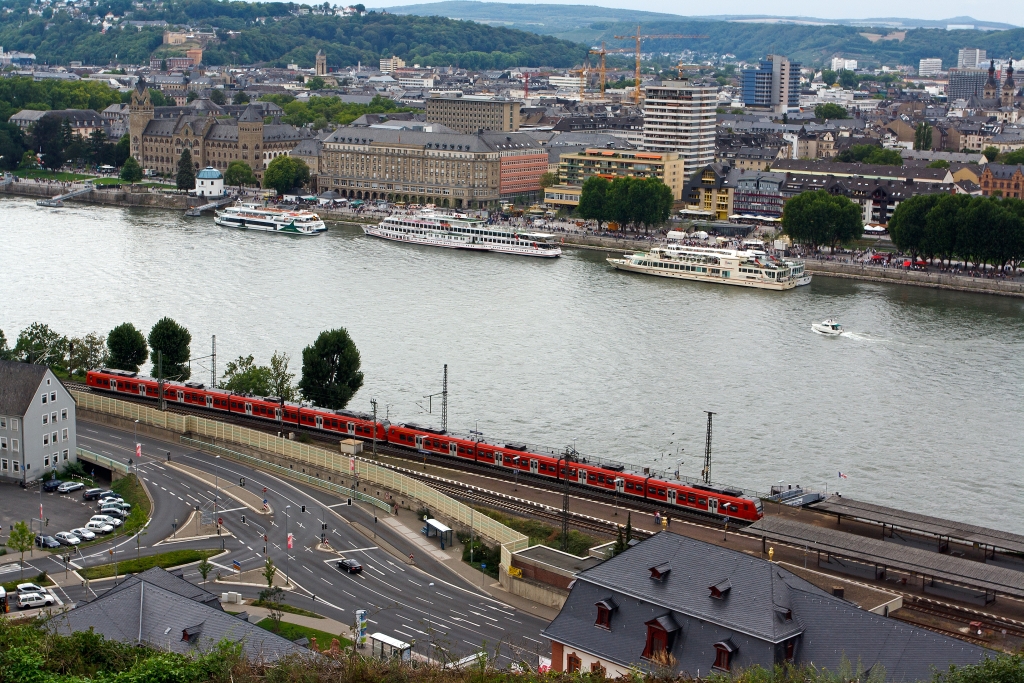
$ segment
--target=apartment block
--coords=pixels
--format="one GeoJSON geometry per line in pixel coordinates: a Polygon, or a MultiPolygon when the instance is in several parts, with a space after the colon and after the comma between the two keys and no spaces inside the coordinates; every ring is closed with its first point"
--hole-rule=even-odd
{"type": "Polygon", "coordinates": [[[441,95],[428,98],[426,104],[426,113],[427,121],[441,124],[462,133],[474,133],[481,130],[503,132],[514,132],[519,130],[521,101],[496,98],[487,96],[457,95],[441,95]]]}
{"type": "Polygon", "coordinates": [[[714,161],[716,124],[717,85],[681,80],[645,86],[643,142],[643,150],[654,153],[676,153],[683,164],[681,173],[684,177],[699,168],[714,161]]]}

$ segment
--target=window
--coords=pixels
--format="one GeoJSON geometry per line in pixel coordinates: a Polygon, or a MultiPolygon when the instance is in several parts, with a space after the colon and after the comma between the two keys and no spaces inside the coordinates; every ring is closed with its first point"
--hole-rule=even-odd
{"type": "Polygon", "coordinates": [[[69,451],[70,450],[66,449],[62,451],[62,460],[64,461],[68,461],[69,459],[69,451]]]}
{"type": "Polygon", "coordinates": [[[606,677],[606,668],[598,661],[596,661],[591,664],[590,671],[592,675],[597,676],[602,678],[606,677]]]}
{"type": "Polygon", "coordinates": [[[13,452],[19,452],[20,446],[19,440],[17,439],[12,439],[11,446],[12,453],[13,452]]]}
{"type": "Polygon", "coordinates": [[[54,431],[51,435],[51,442],[53,443],[57,443],[58,441],[58,433],[54,431]]]}
{"type": "Polygon", "coordinates": [[[596,602],[597,612],[597,618],[595,622],[595,626],[606,629],[611,630],[611,626],[610,622],[612,614],[616,609],[618,605],[610,598],[596,602]]]}
{"type": "Polygon", "coordinates": [[[44,434],[43,437],[43,445],[48,445],[49,443],[49,436],[48,434],[44,434]]]}
{"type": "Polygon", "coordinates": [[[737,649],[730,639],[725,640],[714,644],[716,651],[716,659],[713,668],[722,671],[730,671],[731,656],[737,649]]]}
{"type": "Polygon", "coordinates": [[[56,392],[51,392],[50,396],[50,400],[51,402],[55,402],[56,400],[56,392]]]}
{"type": "Polygon", "coordinates": [[[4,418],[0,417],[0,429],[6,429],[7,427],[6,418],[4,418]]]}
{"type": "Polygon", "coordinates": [[[12,462],[12,468],[14,472],[18,472],[20,468],[20,462],[16,460],[12,462]]]}
{"type": "Polygon", "coordinates": [[[0,450],[7,450],[8,446],[7,439],[5,438],[0,438],[0,450]]]}
{"type": "Polygon", "coordinates": [[[44,456],[44,467],[48,467],[50,463],[50,456],[46,455],[48,456],[44,456]]]}
{"type": "Polygon", "coordinates": [[[61,412],[61,420],[67,420],[68,418],[68,413],[67,409],[62,409],[61,412]]]}
{"type": "Polygon", "coordinates": [[[0,471],[7,471],[8,469],[8,460],[5,458],[1,459],[0,460],[0,471]]]}
{"type": "Polygon", "coordinates": [[[62,431],[61,440],[63,441],[67,441],[69,437],[68,434],[68,430],[69,429],[65,428],[62,431]]]}
{"type": "Polygon", "coordinates": [[[650,659],[659,655],[667,651],[668,647],[668,634],[657,622],[647,623],[647,638],[645,648],[642,655],[643,658],[650,659]]]}
{"type": "Polygon", "coordinates": [[[52,412],[50,418],[51,418],[51,422],[55,423],[57,420],[57,414],[56,412],[52,412]]]}
{"type": "Polygon", "coordinates": [[[46,404],[47,402],[47,396],[45,393],[41,396],[41,400],[43,404],[46,404]]]}
{"type": "Polygon", "coordinates": [[[567,656],[566,665],[566,669],[567,673],[574,673],[580,671],[582,663],[578,655],[572,653],[567,656]]]}
{"type": "Polygon", "coordinates": [[[42,418],[42,425],[43,423],[45,425],[49,423],[49,415],[43,413],[42,418]]]}
{"type": "Polygon", "coordinates": [[[785,659],[788,663],[794,661],[795,655],[795,651],[796,639],[794,638],[785,642],[785,659]]]}

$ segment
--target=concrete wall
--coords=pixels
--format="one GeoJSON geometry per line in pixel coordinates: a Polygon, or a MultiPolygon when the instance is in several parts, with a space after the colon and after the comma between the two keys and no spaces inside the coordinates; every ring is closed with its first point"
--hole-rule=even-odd
{"type": "MultiPolygon", "coordinates": [[[[185,210],[188,196],[149,192],[147,188],[136,187],[123,189],[98,190],[66,200],[70,202],[77,202],[128,207],[138,207],[176,209],[185,210]]],[[[0,188],[3,194],[43,198],[56,196],[66,191],[63,187],[56,185],[47,185],[23,182],[15,182],[0,188]]]]}
{"type": "Polygon", "coordinates": [[[1024,283],[975,278],[945,274],[907,271],[897,268],[883,268],[871,266],[824,261],[806,260],[806,271],[815,275],[920,286],[932,288],[1020,297],[1024,297],[1024,283]]]}
{"type": "Polygon", "coordinates": [[[542,605],[560,609],[564,604],[568,596],[568,591],[564,590],[526,578],[516,578],[509,576],[504,567],[499,565],[499,582],[504,589],[511,593],[542,605]]]}

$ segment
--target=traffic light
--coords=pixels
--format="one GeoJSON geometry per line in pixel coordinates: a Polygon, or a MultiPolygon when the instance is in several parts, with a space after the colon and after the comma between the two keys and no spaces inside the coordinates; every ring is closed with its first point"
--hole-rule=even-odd
{"type": "Polygon", "coordinates": [[[239,484],[242,487],[246,486],[245,485],[245,479],[244,477],[240,477],[239,484]]]}
{"type": "Polygon", "coordinates": [[[326,531],[327,529],[328,528],[326,523],[322,523],[322,530],[326,531]]]}
{"type": "Polygon", "coordinates": [[[263,539],[265,543],[268,542],[268,536],[265,534],[264,533],[263,539]]]}
{"type": "Polygon", "coordinates": [[[352,500],[353,499],[349,498],[347,500],[347,505],[351,506],[352,504],[352,500]]]}
{"type": "Polygon", "coordinates": [[[246,523],[245,517],[244,513],[241,517],[241,523],[244,524],[246,523]]]}
{"type": "Polygon", "coordinates": [[[301,512],[304,513],[306,512],[306,507],[307,506],[303,505],[301,507],[301,512]]]}
{"type": "Polygon", "coordinates": [[[321,534],[321,543],[325,543],[326,541],[326,534],[321,534]]]}
{"type": "Polygon", "coordinates": [[[49,518],[46,518],[45,521],[45,526],[48,527],[49,522],[49,518]]]}

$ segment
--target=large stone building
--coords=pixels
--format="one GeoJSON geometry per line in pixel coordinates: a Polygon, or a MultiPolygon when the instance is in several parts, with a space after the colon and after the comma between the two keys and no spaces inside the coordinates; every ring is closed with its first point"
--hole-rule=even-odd
{"type": "Polygon", "coordinates": [[[259,178],[274,157],[288,154],[301,140],[311,137],[309,129],[281,124],[264,124],[264,110],[258,103],[248,105],[238,115],[231,115],[226,109],[204,100],[195,100],[190,107],[154,107],[144,81],[140,80],[132,94],[129,109],[130,152],[143,168],[153,169],[161,174],[174,174],[182,151],[188,148],[197,169],[209,166],[224,171],[232,161],[243,160],[259,178]],[[230,114],[225,118],[220,118],[225,112],[230,114]]]}
{"type": "MultiPolygon", "coordinates": [[[[323,140],[319,154],[319,172],[315,180],[318,191],[332,190],[349,199],[400,201],[451,207],[478,208],[494,207],[502,199],[537,196],[540,191],[540,176],[547,171],[547,154],[538,142],[525,134],[485,132],[472,134],[348,126],[340,128],[323,140]]],[[[312,153],[313,147],[305,144],[300,150],[305,154],[312,153]]]]}
{"type": "Polygon", "coordinates": [[[436,122],[463,133],[474,133],[481,130],[488,131],[513,132],[519,130],[521,101],[503,99],[486,96],[460,95],[439,95],[428,98],[426,104],[426,116],[428,122],[436,122]]]}
{"type": "Polygon", "coordinates": [[[1008,198],[1024,198],[1024,166],[1020,165],[994,164],[987,164],[981,174],[980,179],[981,192],[983,196],[1000,196],[1008,198]]]}

